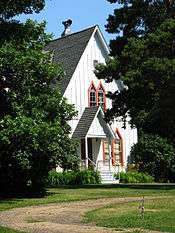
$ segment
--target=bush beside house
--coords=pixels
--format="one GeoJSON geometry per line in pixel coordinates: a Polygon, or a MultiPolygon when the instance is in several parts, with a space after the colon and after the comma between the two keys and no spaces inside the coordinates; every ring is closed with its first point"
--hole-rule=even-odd
{"type": "Polygon", "coordinates": [[[101,183],[101,179],[100,175],[98,171],[94,171],[89,169],[90,170],[75,171],[71,171],[57,172],[53,170],[49,172],[47,183],[49,186],[66,185],[75,185],[94,184],[99,184],[101,183]]]}
{"type": "Polygon", "coordinates": [[[120,174],[116,173],[114,177],[117,179],[121,178],[120,179],[120,183],[152,183],[154,182],[154,178],[152,176],[139,172],[134,171],[132,172],[121,172],[120,174]]]}

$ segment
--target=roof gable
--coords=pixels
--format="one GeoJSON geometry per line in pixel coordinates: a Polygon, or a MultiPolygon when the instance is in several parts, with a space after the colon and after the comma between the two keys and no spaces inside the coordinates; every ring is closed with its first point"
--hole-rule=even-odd
{"type": "Polygon", "coordinates": [[[80,120],[79,121],[77,126],[72,136],[74,138],[85,138],[86,135],[93,121],[95,116],[96,116],[98,109],[97,105],[96,107],[92,107],[88,108],[90,107],[85,108],[85,109],[80,120]]]}
{"type": "Polygon", "coordinates": [[[115,136],[112,130],[108,124],[104,121],[103,117],[103,112],[101,108],[102,107],[96,106],[92,107],[86,107],[78,124],[72,136],[74,138],[79,138],[81,139],[86,137],[93,123],[95,118],[98,118],[98,120],[100,124],[104,131],[105,135],[111,138],[115,138],[115,136]]]}
{"type": "Polygon", "coordinates": [[[45,48],[46,51],[54,52],[53,57],[53,62],[58,63],[60,63],[63,67],[65,72],[65,76],[60,80],[59,79],[59,83],[61,90],[62,94],[64,93],[74,72],[83,53],[94,31],[96,27],[97,26],[92,27],[76,33],[71,34],[61,38],[51,41],[45,48]]]}

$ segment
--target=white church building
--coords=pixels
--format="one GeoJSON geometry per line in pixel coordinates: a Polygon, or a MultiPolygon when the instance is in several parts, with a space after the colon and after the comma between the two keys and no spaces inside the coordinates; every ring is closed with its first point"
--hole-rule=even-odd
{"type": "Polygon", "coordinates": [[[109,57],[109,48],[98,26],[94,26],[72,34],[69,27],[71,23],[71,19],[63,23],[66,27],[61,38],[52,41],[46,48],[47,51],[53,52],[53,62],[61,64],[65,72],[65,76],[59,82],[60,88],[63,95],[68,101],[68,103],[73,104],[78,113],[69,123],[72,130],[71,137],[79,141],[78,153],[81,160],[81,166],[87,168],[91,166],[98,170],[109,179],[110,173],[117,171],[121,171],[126,169],[128,157],[132,146],[137,142],[137,130],[130,127],[129,123],[126,123],[126,129],[123,128],[123,124],[120,120],[116,119],[109,125],[104,120],[104,114],[107,108],[111,108],[112,102],[109,98],[105,98],[108,91],[112,92],[118,90],[120,91],[123,87],[121,82],[113,80],[111,83],[105,83],[105,81],[97,79],[94,73],[95,67],[98,63],[104,63],[109,57]]]}

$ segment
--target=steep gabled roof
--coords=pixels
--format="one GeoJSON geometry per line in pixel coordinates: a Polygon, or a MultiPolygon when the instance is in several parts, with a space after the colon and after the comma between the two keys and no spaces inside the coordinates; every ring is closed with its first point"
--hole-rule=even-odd
{"type": "Polygon", "coordinates": [[[98,118],[100,122],[100,123],[104,130],[106,135],[110,135],[111,138],[115,138],[115,134],[114,133],[110,127],[104,120],[103,118],[104,116],[103,112],[100,106],[96,106],[92,107],[86,107],[84,111],[72,136],[74,138],[81,139],[86,137],[91,126],[95,117],[96,117],[100,114],[101,117],[98,118]]]}
{"type": "Polygon", "coordinates": [[[65,91],[74,72],[83,53],[89,41],[96,26],[92,27],[76,33],[71,34],[61,38],[54,40],[48,44],[45,48],[46,51],[50,51],[54,53],[53,60],[53,62],[58,63],[60,63],[63,67],[65,72],[65,76],[59,81],[61,92],[64,94],[65,91]]]}
{"type": "Polygon", "coordinates": [[[85,138],[85,137],[87,134],[90,127],[99,108],[100,107],[97,106],[93,107],[86,107],[82,115],[81,119],[80,119],[76,128],[72,136],[74,138],[85,138]]]}

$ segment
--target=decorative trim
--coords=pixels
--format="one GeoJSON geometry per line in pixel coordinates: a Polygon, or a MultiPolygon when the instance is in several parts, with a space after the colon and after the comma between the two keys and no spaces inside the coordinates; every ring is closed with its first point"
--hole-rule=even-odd
{"type": "Polygon", "coordinates": [[[97,95],[97,107],[98,105],[98,92],[101,88],[103,90],[104,100],[104,113],[106,110],[106,95],[105,88],[103,86],[101,80],[97,88],[96,93],[97,91],[96,97],[97,95]]]}
{"type": "Polygon", "coordinates": [[[115,139],[112,140],[111,149],[111,153],[112,157],[111,155],[112,159],[112,163],[113,167],[115,164],[114,151],[114,141],[115,139]]]}
{"type": "MultiPolygon", "coordinates": [[[[118,128],[116,128],[116,133],[121,141],[121,156],[120,161],[122,166],[124,166],[124,147],[123,138],[118,128]]],[[[115,163],[114,152],[114,140],[116,139],[112,140],[112,150],[111,148],[112,152],[112,165],[116,164],[115,163]]]]}
{"type": "MultiPolygon", "coordinates": [[[[95,86],[93,81],[92,80],[88,89],[88,107],[90,107],[90,92],[93,88],[95,91],[96,94],[97,92],[97,90],[95,86]]],[[[97,93],[96,95],[96,103],[97,101],[97,93]]]]}

